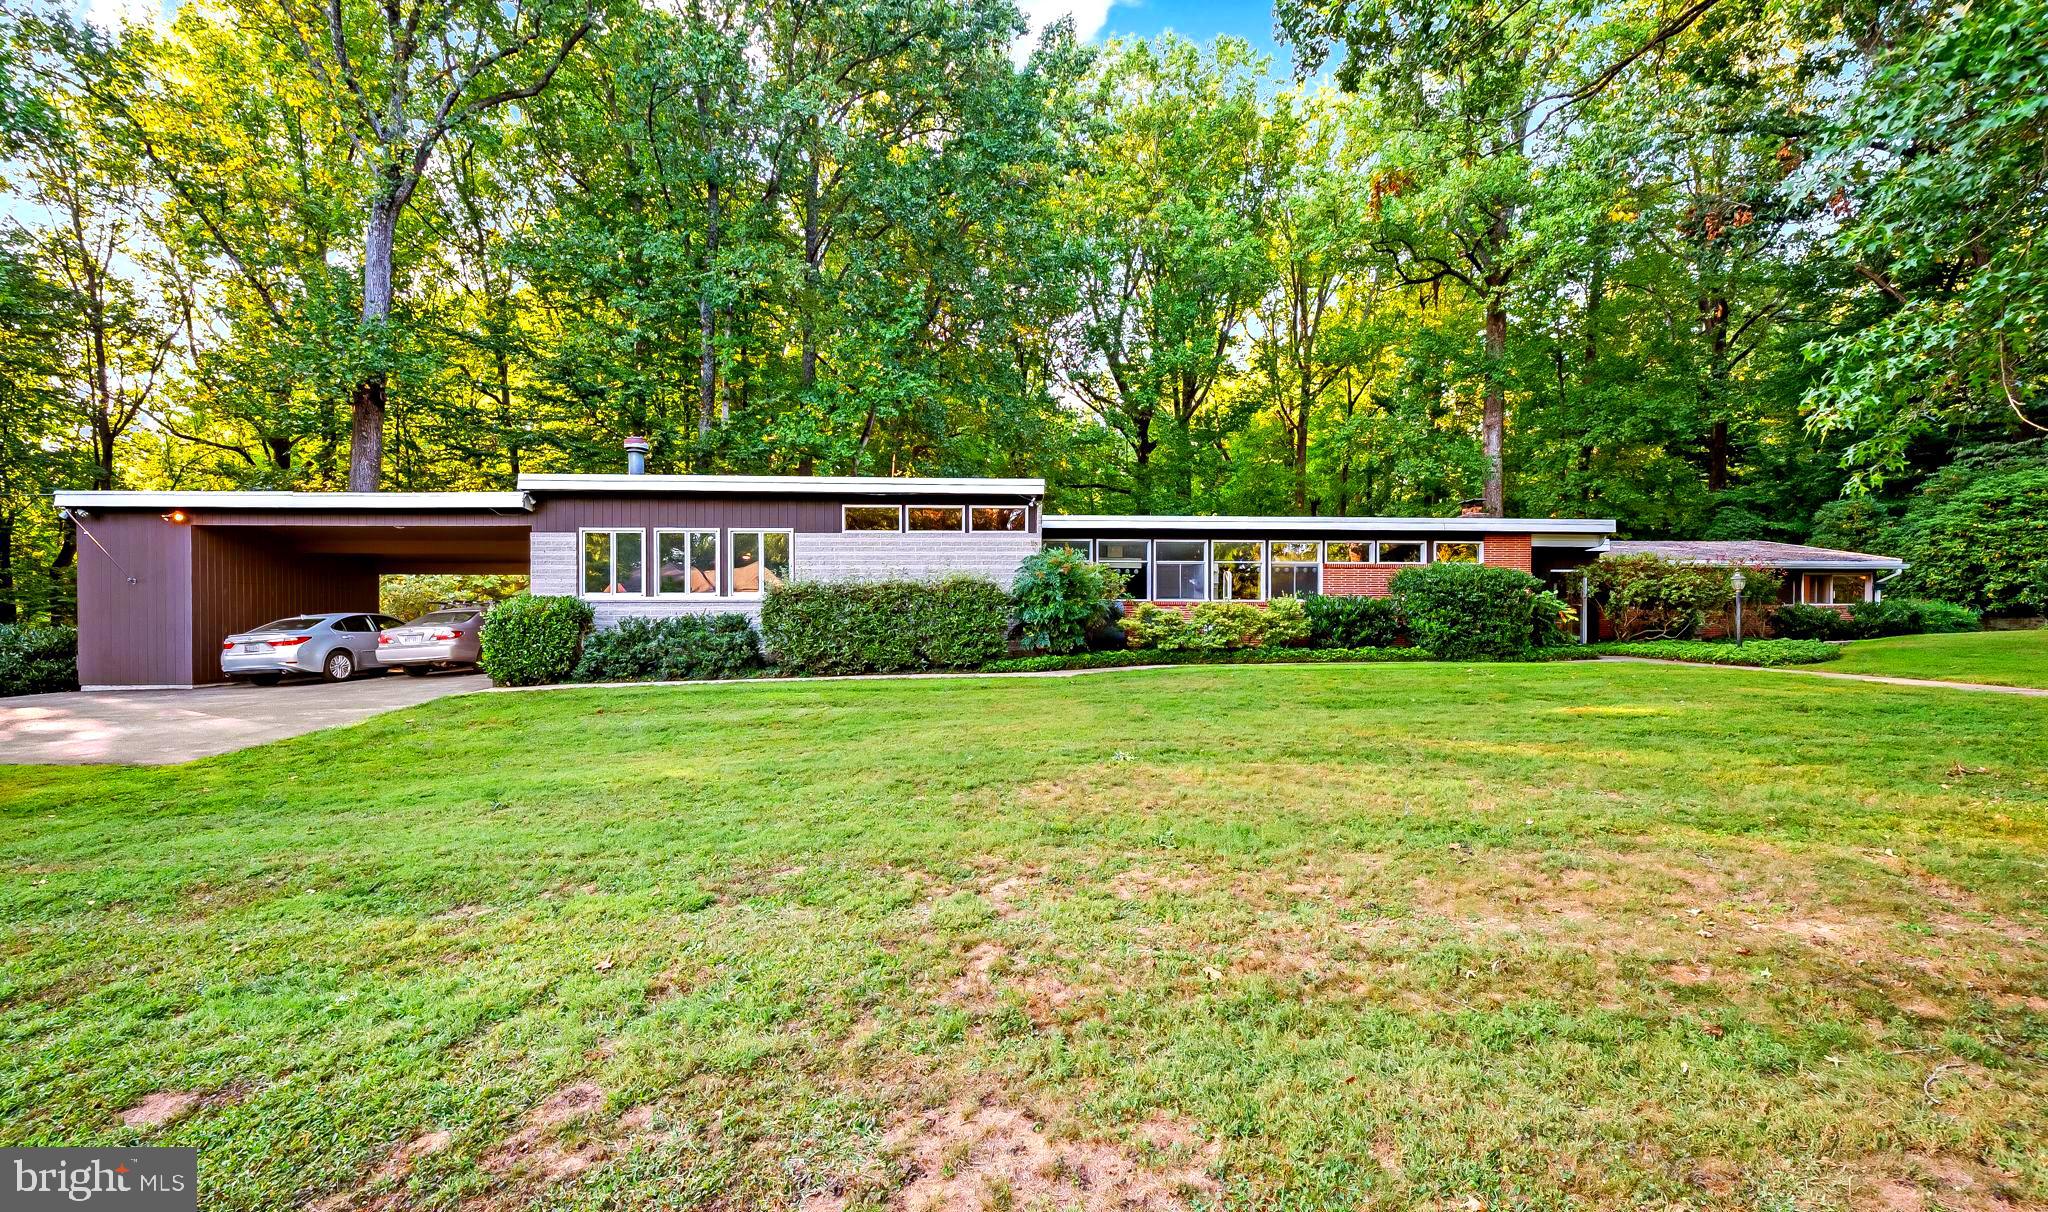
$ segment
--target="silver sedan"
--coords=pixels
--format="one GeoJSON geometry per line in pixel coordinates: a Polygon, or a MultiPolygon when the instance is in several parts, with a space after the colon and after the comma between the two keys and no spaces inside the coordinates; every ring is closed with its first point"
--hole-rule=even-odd
{"type": "Polygon", "coordinates": [[[378,660],[382,665],[400,668],[410,675],[424,675],[432,669],[475,665],[480,660],[479,634],[484,618],[480,608],[459,608],[429,613],[407,623],[388,626],[378,637],[378,660]]]}
{"type": "Polygon", "coordinates": [[[338,612],[289,616],[225,638],[220,656],[223,673],[231,680],[247,680],[262,685],[275,684],[288,674],[318,675],[330,681],[343,681],[366,671],[380,671],[377,657],[379,628],[398,623],[388,615],[338,612]]]}

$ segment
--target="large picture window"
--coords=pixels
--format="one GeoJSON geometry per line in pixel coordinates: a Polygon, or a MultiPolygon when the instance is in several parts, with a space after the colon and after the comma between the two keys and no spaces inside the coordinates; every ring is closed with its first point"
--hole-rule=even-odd
{"type": "Polygon", "coordinates": [[[730,591],[733,596],[758,596],[789,581],[791,537],[790,531],[756,530],[732,530],[730,534],[730,591]]]}
{"type": "Polygon", "coordinates": [[[915,505],[907,507],[908,530],[914,532],[959,532],[963,530],[963,508],[959,506],[926,506],[915,505]]]}
{"type": "Polygon", "coordinates": [[[1377,543],[1377,562],[1384,564],[1420,564],[1425,562],[1426,545],[1423,541],[1395,540],[1382,540],[1377,543]]]}
{"type": "Polygon", "coordinates": [[[1369,564],[1375,562],[1374,545],[1369,541],[1330,541],[1325,544],[1325,561],[1334,564],[1369,564]]]}
{"type": "Polygon", "coordinates": [[[1024,506],[976,506],[971,509],[971,529],[977,532],[1023,532],[1028,530],[1028,512],[1024,506]]]}
{"type": "Polygon", "coordinates": [[[894,505],[848,505],[843,508],[843,532],[900,532],[902,528],[902,507],[894,505]]]}
{"type": "Polygon", "coordinates": [[[1270,545],[1271,577],[1270,596],[1276,598],[1289,596],[1304,597],[1319,594],[1321,563],[1318,543],[1312,541],[1275,541],[1270,545]]]}
{"type": "Polygon", "coordinates": [[[1868,574],[1852,573],[1808,574],[1804,577],[1805,602],[1818,605],[1850,604],[1867,600],[1871,582],[1868,574]]]}
{"type": "Polygon", "coordinates": [[[661,596],[716,596],[719,592],[719,536],[717,530],[655,530],[657,594],[661,596]]]}
{"type": "Polygon", "coordinates": [[[1154,563],[1157,582],[1155,598],[1162,601],[1197,601],[1205,599],[1206,575],[1205,545],[1202,541],[1160,540],[1154,544],[1154,563]]]}
{"type": "Polygon", "coordinates": [[[1103,539],[1096,542],[1096,560],[1114,569],[1123,575],[1123,597],[1135,600],[1146,600],[1150,598],[1150,582],[1148,574],[1148,543],[1143,540],[1115,540],[1103,539]]]}
{"type": "Polygon", "coordinates": [[[1482,558],[1482,548],[1480,543],[1467,541],[1442,541],[1434,543],[1434,561],[1441,563],[1480,563],[1482,558]]]}
{"type": "Polygon", "coordinates": [[[640,595],[644,593],[644,536],[641,530],[587,530],[582,533],[582,587],[585,595],[640,595]]]}
{"type": "Polygon", "coordinates": [[[1263,565],[1264,544],[1257,541],[1218,541],[1211,544],[1213,599],[1221,601],[1254,601],[1264,599],[1263,565]]]}

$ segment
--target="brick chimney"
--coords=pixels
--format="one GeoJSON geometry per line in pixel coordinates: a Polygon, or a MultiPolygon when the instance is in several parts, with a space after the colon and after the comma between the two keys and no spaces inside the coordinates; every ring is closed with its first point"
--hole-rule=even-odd
{"type": "Polygon", "coordinates": [[[1486,506],[1483,498],[1468,498],[1460,501],[1459,516],[1468,518],[1486,516],[1486,506]]]}

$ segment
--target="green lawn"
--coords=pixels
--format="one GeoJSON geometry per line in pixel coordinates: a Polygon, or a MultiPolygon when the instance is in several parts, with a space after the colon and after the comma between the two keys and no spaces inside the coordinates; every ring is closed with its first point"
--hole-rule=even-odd
{"type": "Polygon", "coordinates": [[[2009,1208],[2048,1198],[2048,701],[1699,668],[1558,665],[1190,668],[1066,679],[915,681],[474,695],[182,768],[0,771],[0,1144],[115,1142],[198,1145],[208,1209],[935,1207],[2009,1208]]]}
{"type": "Polygon", "coordinates": [[[1829,671],[1886,675],[2043,688],[2048,688],[2048,629],[1902,637],[1852,642],[1845,646],[1843,658],[1824,667],[1829,671]]]}

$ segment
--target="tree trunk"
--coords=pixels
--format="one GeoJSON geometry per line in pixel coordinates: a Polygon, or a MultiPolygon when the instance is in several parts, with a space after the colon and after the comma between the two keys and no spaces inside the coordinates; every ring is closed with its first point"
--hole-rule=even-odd
{"type": "Polygon", "coordinates": [[[803,230],[805,264],[804,277],[804,298],[801,326],[800,388],[806,394],[815,386],[817,360],[816,313],[820,305],[818,295],[821,283],[821,261],[822,238],[819,222],[819,174],[815,147],[809,157],[805,178],[803,230]]]}
{"type": "Polygon", "coordinates": [[[1503,453],[1505,422],[1505,388],[1501,378],[1505,352],[1508,319],[1500,292],[1496,288],[1488,293],[1484,332],[1484,349],[1487,371],[1483,404],[1482,441],[1486,467],[1484,507],[1487,516],[1500,517],[1505,514],[1503,453]]]}
{"type": "Polygon", "coordinates": [[[0,625],[15,624],[18,620],[18,613],[13,572],[13,547],[14,525],[12,516],[0,517],[0,625]]]}
{"type": "Polygon", "coordinates": [[[1709,364],[1707,376],[1702,387],[1704,411],[1710,419],[1710,427],[1705,443],[1707,488],[1712,492],[1720,492],[1728,486],[1730,455],[1729,425],[1725,416],[1719,415],[1725,399],[1723,389],[1726,373],[1728,301],[1722,298],[1710,297],[1700,300],[1703,329],[1709,341],[1709,364]]]}
{"type": "Polygon", "coordinates": [[[1293,432],[1294,507],[1299,514],[1307,514],[1308,451],[1309,445],[1310,411],[1312,404],[1312,391],[1306,367],[1300,370],[1298,416],[1293,432]]]}
{"type": "MultiPolygon", "coordinates": [[[[393,302],[393,264],[396,221],[402,204],[396,187],[389,189],[373,203],[365,232],[363,299],[361,315],[366,330],[380,330],[388,324],[393,302]]],[[[348,488],[352,491],[373,492],[379,488],[382,472],[387,390],[387,376],[381,366],[368,372],[355,388],[351,402],[353,410],[348,488]]],[[[379,331],[375,335],[380,342],[384,335],[379,331]]]]}

